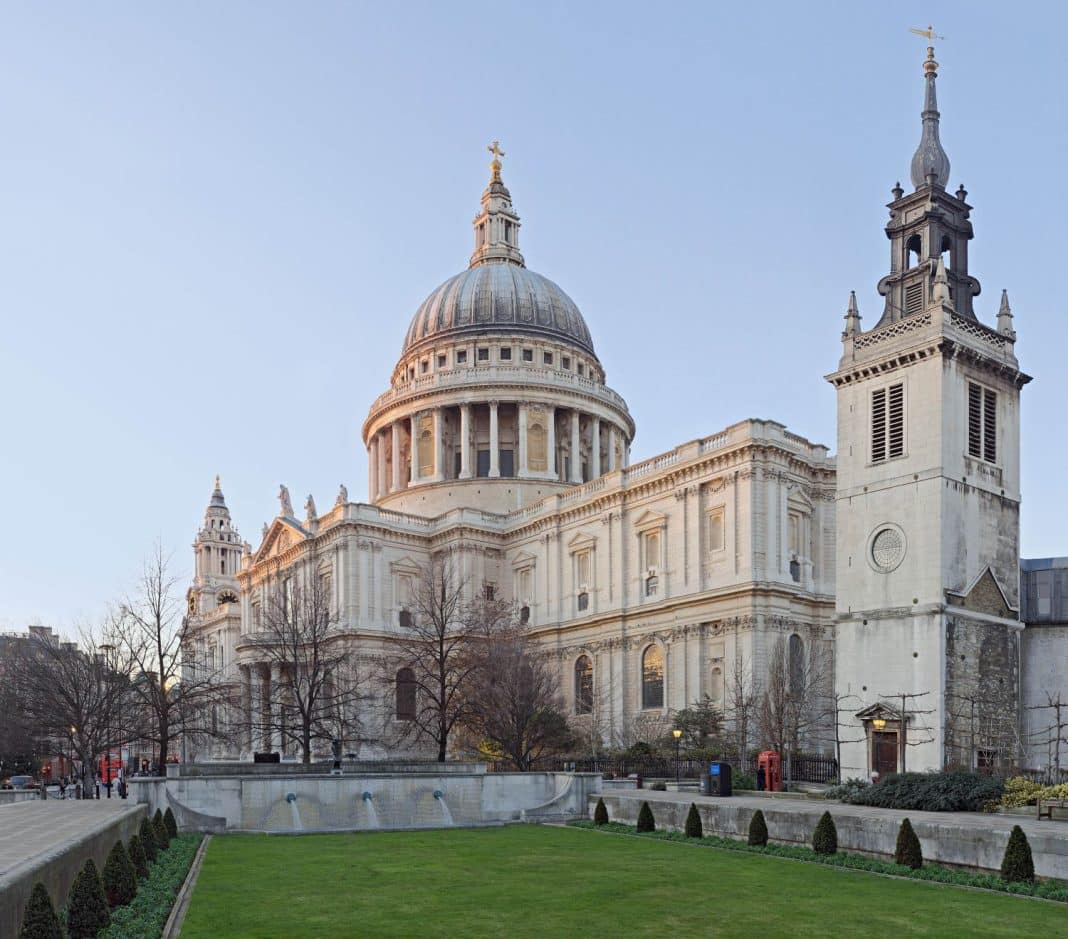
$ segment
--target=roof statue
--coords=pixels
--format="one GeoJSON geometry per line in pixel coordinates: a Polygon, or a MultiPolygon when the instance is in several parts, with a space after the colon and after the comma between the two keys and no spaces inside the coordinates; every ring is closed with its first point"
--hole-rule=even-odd
{"type": "Polygon", "coordinates": [[[314,500],[312,494],[309,494],[306,500],[305,505],[306,519],[310,522],[315,521],[318,517],[314,500]]]}
{"type": "Polygon", "coordinates": [[[344,505],[348,503],[348,495],[347,488],[343,483],[340,484],[338,494],[335,503],[336,506],[340,505],[344,505]]]}
{"type": "Polygon", "coordinates": [[[280,503],[280,515],[286,517],[294,517],[293,509],[288,488],[284,484],[280,484],[278,496],[280,503]]]}

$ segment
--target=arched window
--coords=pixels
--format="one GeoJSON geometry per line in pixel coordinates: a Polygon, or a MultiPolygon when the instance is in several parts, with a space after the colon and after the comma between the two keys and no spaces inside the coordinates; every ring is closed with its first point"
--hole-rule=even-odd
{"type": "Polygon", "coordinates": [[[583,591],[578,594],[577,601],[577,607],[580,612],[587,610],[589,605],[589,595],[587,591],[583,591]]]}
{"type": "Polygon", "coordinates": [[[521,625],[527,625],[530,620],[530,609],[529,605],[524,604],[520,609],[519,613],[521,625]]]}
{"type": "Polygon", "coordinates": [[[408,721],[414,720],[416,716],[416,684],[413,669],[405,667],[399,670],[396,675],[396,699],[395,703],[396,719],[408,721]]]}
{"type": "Polygon", "coordinates": [[[410,611],[406,609],[402,609],[399,613],[399,626],[403,629],[410,629],[412,626],[412,615],[410,611]]]}
{"type": "Polygon", "coordinates": [[[803,643],[800,636],[792,633],[788,642],[788,668],[790,693],[795,696],[802,694],[804,682],[804,670],[805,672],[803,643]]]}
{"type": "Polygon", "coordinates": [[[922,252],[922,238],[918,233],[909,238],[906,243],[907,267],[911,269],[919,263],[922,252]]]}
{"type": "Polygon", "coordinates": [[[588,714],[592,712],[593,706],[593,666],[589,656],[582,655],[576,660],[575,667],[574,685],[575,701],[575,714],[588,714]]]}
{"type": "Polygon", "coordinates": [[[664,704],[664,661],[662,652],[657,645],[650,645],[644,651],[642,657],[642,709],[662,708],[664,704]]]}
{"type": "Polygon", "coordinates": [[[658,575],[652,574],[646,578],[645,585],[645,593],[647,597],[654,597],[658,592],[658,575]]]}

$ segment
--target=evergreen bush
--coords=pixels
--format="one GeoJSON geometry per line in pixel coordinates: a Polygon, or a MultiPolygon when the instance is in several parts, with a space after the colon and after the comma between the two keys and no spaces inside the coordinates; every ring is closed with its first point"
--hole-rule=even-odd
{"type": "Polygon", "coordinates": [[[47,890],[41,882],[36,882],[24,912],[18,939],[63,939],[63,930],[47,890]]]}
{"type": "Polygon", "coordinates": [[[831,855],[837,853],[837,834],[835,825],[829,811],[825,811],[821,817],[813,836],[813,849],[816,854],[831,855]]]}
{"type": "Polygon", "coordinates": [[[150,863],[155,862],[158,854],[158,847],[155,833],[151,822],[147,817],[141,820],[139,831],[142,847],[147,859],[150,863]]]}
{"type": "Polygon", "coordinates": [[[120,840],[115,843],[105,863],[102,873],[102,882],[109,907],[113,909],[127,904],[133,899],[137,888],[137,873],[123,844],[120,840]]]}
{"type": "Polygon", "coordinates": [[[110,924],[110,915],[99,873],[94,861],[89,858],[73,882],[67,905],[67,929],[70,939],[95,939],[98,933],[110,924]]]}
{"type": "Polygon", "coordinates": [[[703,838],[703,827],[700,815],[695,804],[691,802],[691,806],[685,824],[685,833],[687,837],[696,838],[703,838]]]}
{"type": "Polygon", "coordinates": [[[917,870],[923,866],[923,860],[921,844],[911,825],[910,820],[906,817],[901,824],[897,839],[895,853],[895,863],[917,870]]]}
{"type": "Polygon", "coordinates": [[[178,830],[175,817],[170,807],[168,807],[163,817],[164,823],[167,829],[170,840],[177,836],[178,830]]]}
{"type": "Polygon", "coordinates": [[[854,804],[909,810],[936,811],[981,811],[990,803],[1000,801],[1005,787],[1001,780],[966,771],[951,772],[907,773],[890,773],[871,786],[862,788],[850,794],[849,801],[854,804]]]}
{"type": "Polygon", "coordinates": [[[595,824],[600,825],[608,824],[609,818],[607,808],[604,802],[603,798],[599,797],[595,810],[593,818],[595,824]]]}
{"type": "Polygon", "coordinates": [[[647,801],[643,801],[638,816],[636,829],[639,833],[655,831],[655,822],[653,814],[647,801]]]}
{"type": "Polygon", "coordinates": [[[157,845],[160,851],[166,850],[169,847],[170,837],[163,819],[161,811],[157,809],[153,817],[152,822],[153,831],[156,837],[157,845]]]}
{"type": "Polygon", "coordinates": [[[138,879],[143,879],[148,877],[148,862],[143,845],[142,840],[138,834],[134,834],[131,838],[128,845],[128,854],[138,879]]]}
{"type": "Polygon", "coordinates": [[[762,810],[757,809],[751,819],[748,831],[748,844],[752,846],[766,846],[768,842],[768,830],[762,810]]]}
{"type": "Polygon", "coordinates": [[[1014,825],[1006,849],[1000,871],[1001,879],[1007,882],[1034,882],[1035,877],[1032,853],[1025,834],[1019,825],[1014,825]]]}

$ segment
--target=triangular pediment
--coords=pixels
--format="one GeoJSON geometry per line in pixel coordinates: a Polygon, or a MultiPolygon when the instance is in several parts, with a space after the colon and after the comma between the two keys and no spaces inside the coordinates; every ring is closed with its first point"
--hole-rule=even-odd
{"type": "Polygon", "coordinates": [[[580,531],[573,536],[568,543],[568,547],[571,552],[589,547],[594,547],[596,544],[596,538],[588,533],[580,531]]]}
{"type": "Polygon", "coordinates": [[[525,551],[521,551],[511,559],[512,567],[526,567],[536,563],[537,559],[536,556],[525,551]]]}
{"type": "Polygon", "coordinates": [[[257,563],[263,560],[283,554],[297,542],[302,541],[308,537],[308,532],[293,520],[279,517],[272,523],[260,547],[254,555],[253,563],[257,563]]]}
{"type": "Polygon", "coordinates": [[[877,702],[866,707],[855,713],[856,718],[863,721],[883,720],[897,722],[900,720],[900,711],[892,706],[883,702],[877,702]]]}
{"type": "Polygon", "coordinates": [[[411,574],[422,574],[423,568],[417,561],[406,555],[399,559],[395,560],[390,563],[390,568],[394,573],[411,574]]]}
{"type": "Polygon", "coordinates": [[[954,605],[973,612],[977,612],[1005,619],[1016,619],[1018,611],[1010,606],[1004,591],[988,565],[961,594],[947,591],[947,599],[954,605]]]}
{"type": "Polygon", "coordinates": [[[661,513],[651,510],[646,510],[634,523],[634,528],[639,531],[660,527],[664,527],[667,523],[667,516],[661,513]]]}

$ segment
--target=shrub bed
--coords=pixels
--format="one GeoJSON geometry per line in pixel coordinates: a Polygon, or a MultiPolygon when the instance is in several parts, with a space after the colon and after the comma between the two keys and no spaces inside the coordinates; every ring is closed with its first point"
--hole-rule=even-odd
{"type": "Polygon", "coordinates": [[[916,870],[887,861],[841,852],[831,855],[818,855],[809,848],[795,845],[769,845],[765,847],[751,846],[740,840],[727,839],[716,836],[707,836],[700,840],[688,838],[681,832],[657,831],[639,835],[634,826],[613,822],[598,827],[586,819],[570,822],[571,827],[684,843],[700,847],[709,847],[754,854],[788,858],[836,867],[891,875],[910,879],[983,889],[1068,903],[1068,882],[1052,880],[1037,882],[1005,882],[996,874],[977,874],[930,864],[916,870]]]}
{"type": "Polygon", "coordinates": [[[1004,786],[1001,780],[963,771],[889,774],[878,782],[851,794],[847,801],[856,804],[898,809],[932,811],[980,811],[1001,798],[1004,786]]]}
{"type": "Polygon", "coordinates": [[[1016,808],[1036,804],[1037,799],[1068,799],[1068,783],[1062,783],[1057,785],[1045,786],[1026,777],[1013,777],[1005,781],[1003,794],[1000,800],[1000,805],[1007,808],[1016,808]]]}
{"type": "Polygon", "coordinates": [[[151,865],[148,877],[139,883],[137,893],[130,903],[111,912],[111,926],[98,934],[98,939],[158,939],[169,916],[175,900],[202,839],[202,834],[180,834],[173,839],[169,849],[160,853],[158,860],[151,865]]]}

